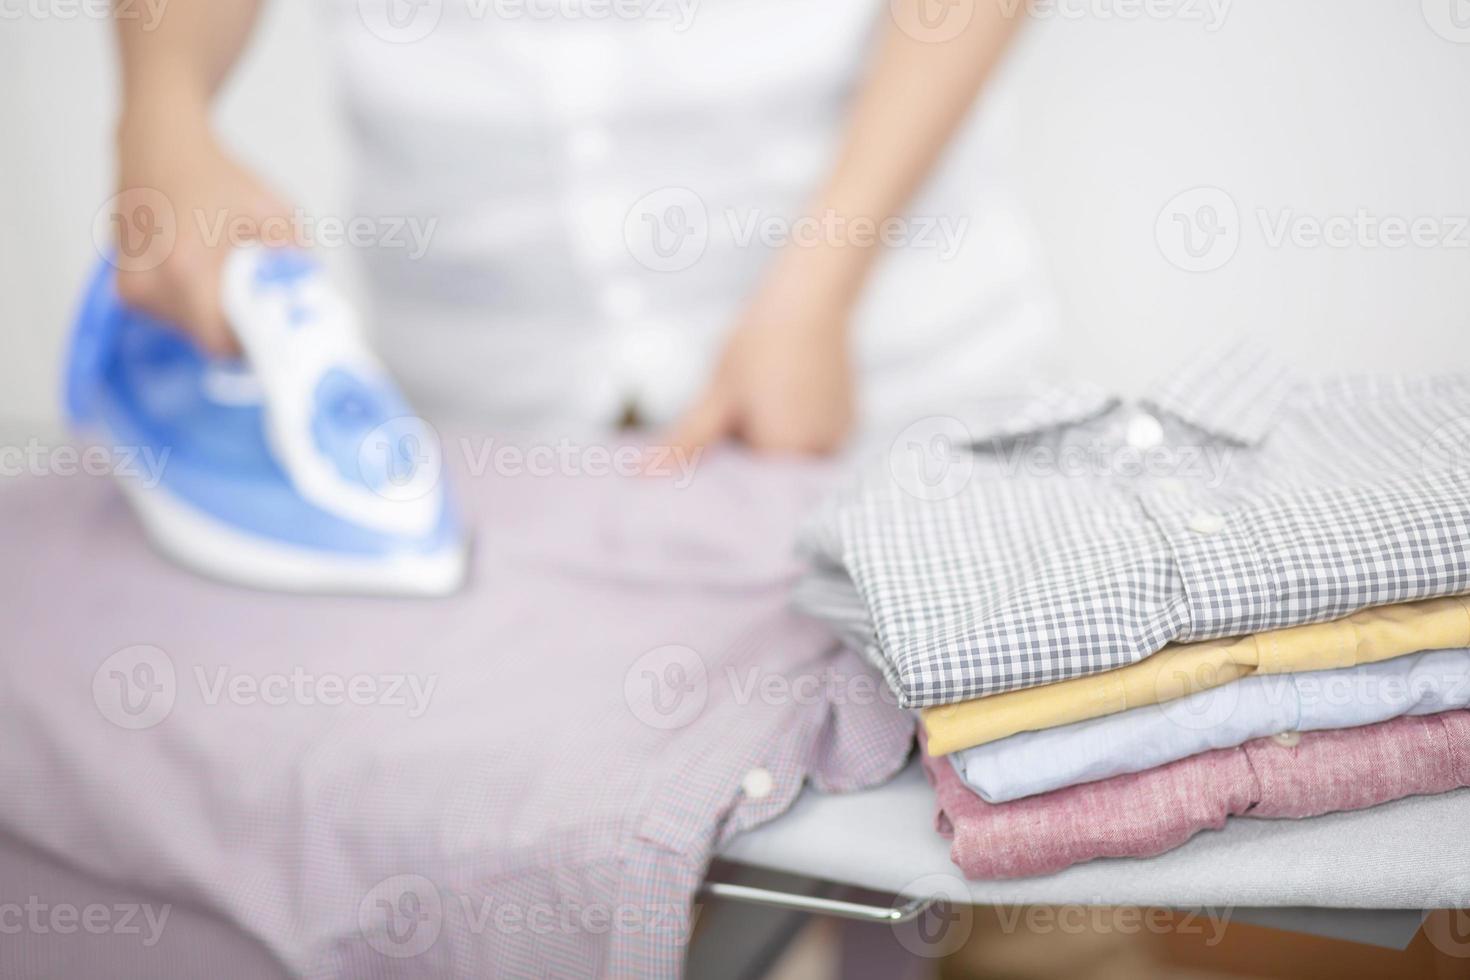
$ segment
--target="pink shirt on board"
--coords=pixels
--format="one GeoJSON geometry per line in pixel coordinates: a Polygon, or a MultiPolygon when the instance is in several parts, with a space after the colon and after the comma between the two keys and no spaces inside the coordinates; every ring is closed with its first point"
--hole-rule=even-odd
{"type": "Polygon", "coordinates": [[[1100,857],[1148,857],[1179,847],[1202,830],[1222,828],[1228,816],[1299,818],[1367,807],[1413,795],[1434,794],[1470,786],[1470,711],[1458,710],[1424,717],[1405,717],[1358,728],[1300,734],[1299,741],[1265,737],[1234,748],[1206,752],[1160,767],[1001,804],[986,803],[962,782],[946,758],[921,757],[937,796],[937,828],[952,840],[951,857],[967,877],[979,879],[1013,878],[1047,874],[1100,857]]]}

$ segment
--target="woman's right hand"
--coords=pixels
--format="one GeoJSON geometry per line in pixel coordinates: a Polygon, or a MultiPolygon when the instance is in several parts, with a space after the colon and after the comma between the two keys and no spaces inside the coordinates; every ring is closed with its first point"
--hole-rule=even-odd
{"type": "Polygon", "coordinates": [[[118,134],[119,190],[110,219],[116,248],[117,286],[122,300],[179,327],[207,352],[220,355],[238,353],[238,345],[221,309],[221,270],[231,247],[252,239],[278,246],[294,242],[296,226],[290,209],[252,173],[229,156],[217,142],[204,119],[183,124],[177,116],[152,123],[124,120],[118,134]]]}

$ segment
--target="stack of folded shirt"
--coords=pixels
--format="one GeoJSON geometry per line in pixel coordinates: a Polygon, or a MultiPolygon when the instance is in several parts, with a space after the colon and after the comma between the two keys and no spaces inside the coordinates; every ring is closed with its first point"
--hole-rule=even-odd
{"type": "Polygon", "coordinates": [[[1084,388],[1057,392],[970,420],[932,420],[901,435],[883,466],[826,506],[808,534],[816,569],[799,590],[798,603],[831,623],[883,671],[901,705],[920,710],[925,767],[938,793],[940,829],[954,838],[954,860],[972,877],[1006,877],[1050,872],[1094,857],[1155,855],[1234,815],[1303,817],[1470,785],[1470,683],[1470,378],[1296,381],[1255,349],[1237,347],[1203,356],[1135,405],[1084,388]]]}

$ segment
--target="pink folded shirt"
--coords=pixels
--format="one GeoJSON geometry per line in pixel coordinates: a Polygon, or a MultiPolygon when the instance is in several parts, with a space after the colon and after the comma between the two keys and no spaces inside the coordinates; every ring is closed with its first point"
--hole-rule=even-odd
{"type": "Polygon", "coordinates": [[[1202,830],[1222,828],[1228,816],[1300,818],[1367,807],[1413,795],[1436,794],[1470,785],[1470,710],[1420,717],[1405,717],[1358,728],[1301,734],[1295,746],[1276,738],[1259,739],[1234,748],[1211,751],[1140,773],[1124,775],[1002,804],[987,804],[962,782],[946,758],[921,757],[938,799],[937,828],[952,840],[951,857],[968,878],[983,879],[1011,878],[1047,874],[1100,857],[1148,857],[1176,848],[1202,830]]]}

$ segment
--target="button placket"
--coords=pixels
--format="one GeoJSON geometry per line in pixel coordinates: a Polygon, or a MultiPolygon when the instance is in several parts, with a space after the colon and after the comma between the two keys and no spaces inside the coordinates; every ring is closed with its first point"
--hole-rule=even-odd
{"type": "Polygon", "coordinates": [[[1168,549],[1183,589],[1190,625],[1177,639],[1184,642],[1259,632],[1270,627],[1276,602],[1275,585],[1268,568],[1260,559],[1249,527],[1249,516],[1225,505],[1226,499],[1200,489],[1185,496],[1150,494],[1142,496],[1143,509],[1155,523],[1168,549]]]}

